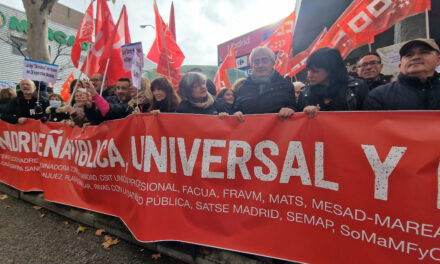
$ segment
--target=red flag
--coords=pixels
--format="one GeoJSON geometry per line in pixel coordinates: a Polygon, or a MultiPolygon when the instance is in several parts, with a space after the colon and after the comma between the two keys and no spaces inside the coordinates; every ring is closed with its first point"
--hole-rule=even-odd
{"type": "Polygon", "coordinates": [[[317,47],[320,43],[327,32],[327,28],[324,28],[324,29],[320,34],[312,43],[308,48],[297,55],[293,58],[288,61],[288,67],[286,68],[290,69],[288,73],[286,74],[291,77],[292,77],[301,71],[306,67],[306,61],[309,55],[315,51],[317,47]]]}
{"type": "Polygon", "coordinates": [[[296,18],[296,14],[294,10],[287,18],[286,17],[278,28],[269,38],[259,45],[267,47],[273,51],[274,53],[278,52],[277,59],[273,68],[277,71],[283,76],[287,71],[287,65],[288,59],[291,53],[291,49],[293,38],[293,27],[295,23],[296,18]]]}
{"type": "Polygon", "coordinates": [[[229,79],[227,73],[226,69],[236,68],[236,65],[235,50],[233,43],[225,59],[219,68],[216,74],[215,73],[214,83],[218,92],[222,87],[226,87],[230,88],[231,87],[229,79]]]}
{"type": "Polygon", "coordinates": [[[70,86],[73,80],[74,80],[74,76],[73,71],[66,80],[62,87],[61,91],[60,93],[66,103],[70,98],[71,94],[69,93],[70,91],[70,86]]]}
{"type": "Polygon", "coordinates": [[[106,20],[108,16],[110,21],[114,26],[114,22],[112,18],[111,13],[107,4],[107,1],[105,0],[98,0],[97,3],[97,12],[96,21],[95,34],[96,38],[103,25],[105,25],[105,20],[106,20]]]}
{"type": "Polygon", "coordinates": [[[170,78],[173,84],[179,83],[180,75],[179,69],[182,64],[185,57],[175,41],[170,30],[168,28],[161,17],[158,11],[156,3],[154,3],[155,18],[156,28],[156,38],[147,56],[147,58],[154,62],[158,64],[157,67],[157,72],[163,75],[168,78],[170,78]]]}
{"type": "Polygon", "coordinates": [[[175,23],[174,6],[172,1],[170,12],[169,24],[169,28],[174,38],[175,41],[176,39],[176,34],[175,23]]]}
{"type": "Polygon", "coordinates": [[[115,84],[119,78],[126,77],[130,77],[130,72],[124,69],[123,64],[121,53],[121,46],[125,44],[131,43],[131,40],[128,25],[128,18],[125,5],[124,5],[121,11],[121,13],[115,28],[112,33],[110,38],[107,42],[102,55],[99,61],[100,71],[104,71],[108,60],[109,60],[107,75],[109,85],[115,84]]]}
{"type": "Polygon", "coordinates": [[[334,24],[318,47],[332,47],[338,49],[344,58],[348,55],[351,50],[363,45],[374,42],[374,36],[385,31],[398,22],[411,15],[423,12],[431,7],[430,0],[355,0],[334,24]]]}
{"type": "Polygon", "coordinates": [[[268,47],[270,49],[275,53],[282,50],[284,53],[288,54],[291,48],[292,41],[293,35],[292,29],[294,24],[295,18],[295,10],[286,18],[284,20],[278,28],[269,38],[259,45],[260,46],[268,47]]]}
{"type": "Polygon", "coordinates": [[[73,64],[77,69],[78,67],[79,61],[81,53],[81,48],[84,42],[94,43],[93,42],[93,13],[94,15],[93,6],[93,2],[91,2],[85,13],[83,17],[76,36],[75,41],[72,47],[71,52],[71,59],[73,64]]]}
{"type": "Polygon", "coordinates": [[[91,48],[89,52],[89,56],[86,60],[81,69],[87,76],[91,77],[91,75],[98,72],[104,74],[105,66],[101,69],[100,65],[100,61],[103,55],[107,43],[111,41],[111,38],[115,29],[115,26],[112,20],[111,16],[107,16],[100,31],[98,33],[94,44],[91,48]]]}

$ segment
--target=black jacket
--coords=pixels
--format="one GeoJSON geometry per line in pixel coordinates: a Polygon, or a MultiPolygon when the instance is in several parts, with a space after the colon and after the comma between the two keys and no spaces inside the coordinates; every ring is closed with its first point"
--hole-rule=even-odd
{"type": "Polygon", "coordinates": [[[175,108],[171,107],[171,109],[169,109],[168,100],[166,99],[164,99],[160,101],[156,101],[153,96],[153,106],[152,110],[158,110],[163,113],[168,112],[175,112],[176,110],[175,108]]]}
{"type": "Polygon", "coordinates": [[[65,107],[57,107],[59,108],[51,107],[50,106],[46,108],[46,114],[48,118],[48,121],[55,122],[59,122],[63,120],[70,119],[70,117],[68,113],[66,113],[63,111],[61,110],[65,107]]]}
{"type": "Polygon", "coordinates": [[[390,83],[391,80],[393,76],[391,75],[386,75],[380,74],[379,76],[379,80],[372,80],[364,79],[366,82],[370,90],[371,90],[379,86],[384,85],[390,83]]]}
{"type": "Polygon", "coordinates": [[[23,94],[20,90],[16,97],[10,100],[8,105],[8,109],[3,115],[2,113],[1,119],[10,123],[14,124],[18,122],[18,118],[23,117],[34,119],[41,119],[46,117],[44,113],[45,109],[49,106],[49,101],[42,97],[39,98],[39,104],[37,107],[37,94],[35,91],[33,98],[29,99],[30,100],[25,99],[23,94]]]}
{"type": "Polygon", "coordinates": [[[302,111],[306,106],[311,105],[315,106],[319,104],[320,107],[320,111],[349,111],[358,110],[362,109],[362,105],[365,98],[368,93],[369,89],[364,80],[356,78],[349,76],[347,85],[342,87],[337,88],[337,93],[332,97],[330,102],[327,104],[324,103],[324,98],[318,95],[315,91],[322,87],[316,86],[307,86],[302,89],[299,98],[299,109],[302,111]]]}
{"type": "MultiPolygon", "coordinates": [[[[109,110],[105,116],[102,116],[100,110],[96,106],[94,102],[91,108],[84,107],[85,113],[87,118],[92,125],[98,125],[104,121],[108,120],[121,119],[126,117],[131,114],[134,110],[136,106],[130,107],[127,102],[120,102],[117,96],[111,96],[106,99],[109,105],[109,110]]],[[[150,106],[149,100],[142,105],[140,105],[141,112],[147,112],[150,106]]]]}
{"type": "Polygon", "coordinates": [[[197,114],[212,115],[216,115],[222,112],[226,112],[224,105],[220,102],[216,100],[214,102],[212,105],[205,109],[198,107],[186,100],[183,100],[179,105],[176,110],[176,112],[181,113],[190,113],[197,114]]]}
{"type": "Polygon", "coordinates": [[[1,99],[0,102],[0,115],[2,115],[4,113],[8,112],[9,102],[12,99],[1,99]]]}
{"type": "Polygon", "coordinates": [[[248,77],[236,95],[234,105],[233,107],[234,111],[240,111],[244,114],[278,113],[282,107],[286,107],[297,111],[294,89],[293,85],[288,81],[281,77],[279,73],[275,71],[273,77],[272,75],[270,86],[263,91],[259,92],[258,84],[253,81],[251,77],[248,77]]]}
{"type": "Polygon", "coordinates": [[[428,79],[426,83],[421,83],[419,79],[400,74],[397,81],[376,88],[369,93],[364,103],[363,108],[365,110],[440,110],[440,75],[436,72],[432,77],[428,79]]]}

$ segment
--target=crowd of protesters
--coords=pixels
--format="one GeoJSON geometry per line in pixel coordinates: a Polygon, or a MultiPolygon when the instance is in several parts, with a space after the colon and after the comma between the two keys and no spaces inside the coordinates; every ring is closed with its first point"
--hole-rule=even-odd
{"type": "Polygon", "coordinates": [[[10,88],[0,90],[0,109],[1,119],[11,123],[24,124],[28,118],[54,122],[63,122],[72,126],[97,125],[104,121],[123,118],[131,114],[150,113],[183,113],[217,115],[222,118],[228,115],[233,115],[242,122],[248,114],[277,113],[280,119],[288,118],[296,112],[304,112],[310,117],[316,116],[319,111],[397,110],[440,110],[440,78],[435,69],[440,64],[439,47],[433,39],[418,39],[406,42],[399,51],[401,59],[399,68],[400,72],[396,80],[381,73],[383,65],[380,56],[375,53],[368,53],[361,57],[356,66],[357,78],[350,75],[338,50],[330,48],[322,48],[311,54],[307,60],[307,83],[292,82],[284,78],[274,69],[275,55],[270,49],[263,47],[254,48],[249,57],[252,72],[248,77],[239,79],[230,87],[223,87],[217,92],[213,84],[200,69],[193,69],[183,75],[178,85],[178,94],[171,83],[164,77],[155,78],[152,82],[143,77],[141,87],[134,87],[130,79],[122,78],[112,87],[108,86],[107,79],[100,73],[93,74],[89,80],[74,80],[71,84],[72,99],[67,103],[60,95],[47,90],[37,89],[37,85],[31,80],[25,79],[20,82],[18,92],[10,88]]]}

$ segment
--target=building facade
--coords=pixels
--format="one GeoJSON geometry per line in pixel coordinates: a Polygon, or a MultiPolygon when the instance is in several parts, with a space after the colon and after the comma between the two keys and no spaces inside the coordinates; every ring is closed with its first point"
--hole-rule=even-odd
{"type": "MultiPolygon", "coordinates": [[[[27,22],[25,13],[21,11],[0,4],[0,59],[3,63],[0,63],[0,81],[12,82],[17,83],[22,79],[23,66],[24,58],[27,57],[26,47],[27,31],[27,22]]],[[[55,84],[55,91],[59,91],[62,85],[72,71],[77,78],[80,72],[73,66],[70,56],[71,52],[71,48],[75,39],[77,30],[84,14],[59,4],[56,4],[53,9],[48,31],[49,49],[51,57],[50,63],[59,65],[58,80],[55,84]]]]}

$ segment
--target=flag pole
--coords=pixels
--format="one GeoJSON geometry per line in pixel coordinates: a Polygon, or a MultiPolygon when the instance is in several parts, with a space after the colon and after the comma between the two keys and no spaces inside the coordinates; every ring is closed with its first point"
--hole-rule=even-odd
{"type": "Polygon", "coordinates": [[[425,15],[426,31],[426,36],[428,40],[430,38],[430,34],[429,19],[428,9],[425,9],[425,15]]]}
{"type": "Polygon", "coordinates": [[[83,63],[87,62],[86,67],[86,75],[88,78],[89,70],[89,61],[88,63],[90,51],[91,46],[89,42],[87,42],[87,55],[85,61],[83,63]]]}
{"type": "Polygon", "coordinates": [[[371,43],[368,43],[369,54],[370,53],[372,52],[372,47],[371,43]]]}
{"type": "Polygon", "coordinates": [[[108,58],[106,64],[104,75],[102,81],[100,92],[100,96],[102,96],[104,84],[105,82],[107,72],[110,59],[111,58],[108,58]]]}
{"type": "Polygon", "coordinates": [[[80,74],[77,80],[77,82],[76,82],[71,95],[68,102],[68,105],[72,105],[71,104],[73,100],[74,94],[76,93],[78,84],[83,73],[81,71],[80,74]]]}

